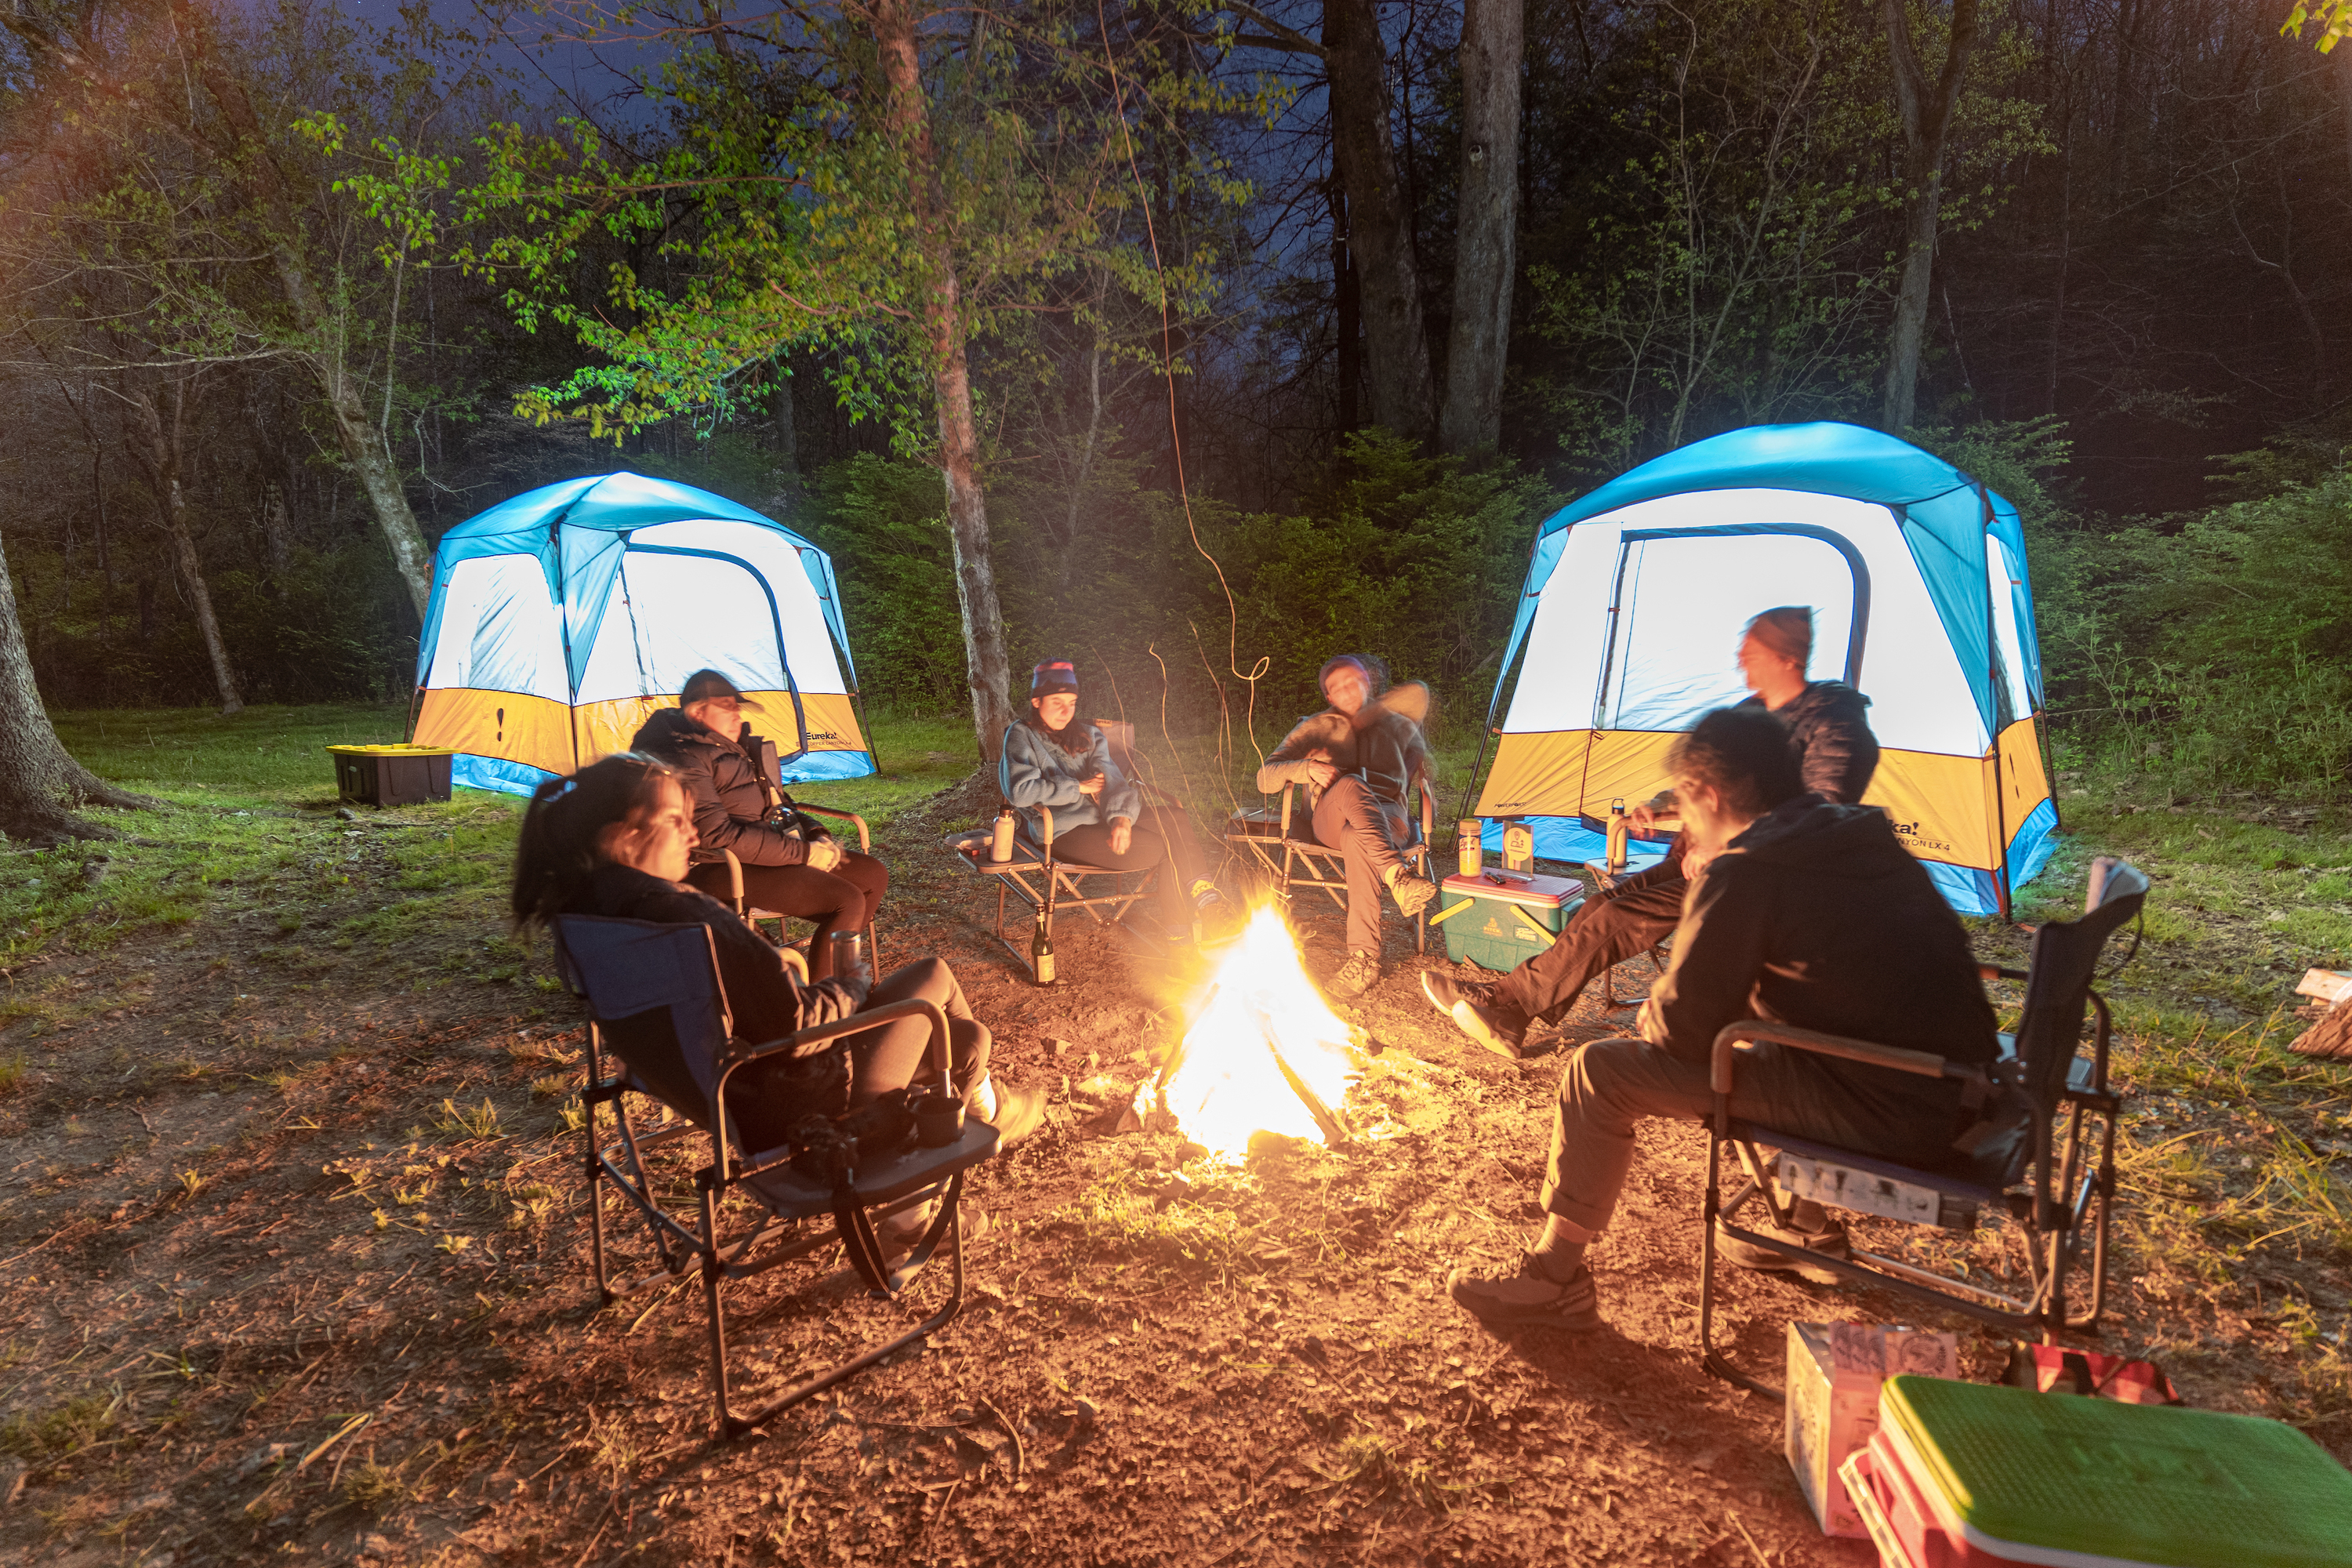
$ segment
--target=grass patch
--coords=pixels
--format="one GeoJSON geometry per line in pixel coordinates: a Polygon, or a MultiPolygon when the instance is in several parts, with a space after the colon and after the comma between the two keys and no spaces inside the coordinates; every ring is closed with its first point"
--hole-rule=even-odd
{"type": "Polygon", "coordinates": [[[125,1399],[121,1388],[103,1391],[94,1390],[40,1411],[17,1411],[0,1423],[0,1450],[37,1465],[58,1463],[102,1441],[118,1426],[125,1399]]]}

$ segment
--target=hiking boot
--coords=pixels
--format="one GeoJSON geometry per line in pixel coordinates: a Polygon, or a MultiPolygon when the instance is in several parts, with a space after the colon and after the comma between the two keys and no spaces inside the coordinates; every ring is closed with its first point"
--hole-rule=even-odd
{"type": "MultiPolygon", "coordinates": [[[[1792,1273],[1816,1283],[1832,1285],[1846,1283],[1845,1278],[1832,1269],[1725,1235],[1718,1221],[1716,1245],[1719,1255],[1740,1267],[1761,1271],[1792,1273]]],[[[1822,1215],[1818,1228],[1804,1229],[1779,1226],[1766,1218],[1741,1227],[1804,1248],[1809,1253],[1841,1258],[1851,1258],[1851,1246],[1844,1225],[1822,1215]]]]}
{"type": "Polygon", "coordinates": [[[993,1079],[993,1092],[996,1103],[994,1115],[983,1119],[998,1130],[1000,1150],[1008,1147],[1036,1130],[1043,1123],[1047,1105],[1046,1096],[1041,1090],[1015,1087],[993,1079]]]}
{"type": "Polygon", "coordinates": [[[1325,984],[1327,994],[1337,999],[1352,999],[1360,996],[1381,980],[1381,972],[1377,955],[1361,950],[1351,950],[1346,963],[1325,984]]]}
{"type": "Polygon", "coordinates": [[[1448,1016],[1470,1038],[1497,1054],[1517,1061],[1522,1058],[1529,1019],[1512,1006],[1496,999],[1490,984],[1461,981],[1434,971],[1423,971],[1421,986],[1433,1005],[1448,1016]]]}
{"type": "Polygon", "coordinates": [[[1435,885],[1424,879],[1412,875],[1401,865],[1394,868],[1389,884],[1391,896],[1402,916],[1409,920],[1414,918],[1435,899],[1437,891],[1435,885]]]}
{"type": "Polygon", "coordinates": [[[1566,1284],[1555,1281],[1531,1253],[1522,1253],[1515,1268],[1477,1273],[1457,1268],[1448,1279],[1447,1292],[1455,1302],[1486,1323],[1500,1325],[1521,1324],[1582,1332],[1601,1327],[1595,1284],[1589,1268],[1580,1263],[1566,1284]]]}

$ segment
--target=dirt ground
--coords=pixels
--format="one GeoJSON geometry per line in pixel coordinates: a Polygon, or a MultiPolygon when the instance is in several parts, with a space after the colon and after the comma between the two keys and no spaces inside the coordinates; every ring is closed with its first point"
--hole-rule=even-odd
{"type": "MultiPolygon", "coordinates": [[[[1505,1259],[1529,1231],[1558,1054],[1515,1065],[1477,1050],[1424,1005],[1410,933],[1391,918],[1388,977],[1349,1015],[1378,1047],[1354,1103],[1391,1131],[1344,1149],[1273,1149],[1238,1171],[1180,1170],[1178,1137],[1110,1131],[1103,1078],[1131,1084],[1173,1032],[1194,978],[1075,918],[1057,930],[1064,985],[1034,990],[986,931],[987,892],[939,846],[946,806],[894,823],[884,960],[944,955],[996,1034],[1001,1071],[1060,1100],[1050,1129],[981,1170],[972,1193],[993,1224],[971,1251],[968,1310],[950,1330],[730,1446],[712,1442],[699,1288],[690,1280],[600,1307],[589,1287],[579,1136],[563,1126],[582,1041],[572,1004],[543,988],[544,942],[516,979],[420,991],[354,963],[299,984],[266,920],[208,921],[194,945],[128,944],[72,979],[120,987],[127,1001],[41,1038],[27,1090],[0,1102],[0,1164],[15,1190],[0,1235],[0,1411],[8,1422],[0,1554],[23,1563],[1052,1563],[1247,1567],[1306,1563],[1864,1564],[1868,1546],[1821,1536],[1781,1457],[1781,1409],[1703,1374],[1694,1351],[1702,1139],[1691,1129],[1652,1126],[1615,1227],[1592,1252],[1609,1327],[1596,1336],[1490,1332],[1447,1302],[1442,1280],[1457,1261],[1505,1259]]],[[[2294,1416],[2345,1458],[2352,1424],[2314,1405],[2297,1359],[2337,1356],[2347,1287],[2336,1247],[2188,1284],[2125,1235],[2102,1349],[2158,1352],[2193,1404],[2294,1416]]],[[[735,1289],[735,1348],[753,1396],[900,1320],[837,1284],[762,1318],[758,1308],[811,1276],[790,1271],[735,1289]]],[[[1789,1321],[1905,1318],[1890,1299],[1743,1276],[1728,1284],[1731,1337],[1746,1364],[1777,1382],[1789,1321]]],[[[322,896],[289,885],[248,897],[311,900],[328,923],[374,898],[362,877],[322,896]]],[[[1337,966],[1338,911],[1303,906],[1310,970],[1337,966]]],[[[1601,1037],[1627,1020],[1588,997],[1558,1042],[1601,1037]]],[[[2003,1346],[1957,1320],[1973,1371],[1990,1376],[2003,1346]]],[[[2189,1107],[2138,1137],[2150,1144],[2207,1124],[2189,1107]]],[[[1981,945],[2014,963],[2022,937],[2002,931],[1981,945]]],[[[1621,994],[1647,984],[1640,962],[1618,973],[1621,994]]],[[[317,834],[362,837],[320,813],[317,834]]]]}

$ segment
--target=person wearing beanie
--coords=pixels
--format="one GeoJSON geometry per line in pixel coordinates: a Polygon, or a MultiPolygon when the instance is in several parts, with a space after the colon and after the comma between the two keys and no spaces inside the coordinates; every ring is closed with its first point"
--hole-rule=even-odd
{"type": "Polygon", "coordinates": [[[1325,663],[1318,680],[1330,707],[1300,721],[1257,772],[1259,793],[1272,795],[1302,781],[1307,787],[1315,840],[1340,851],[1348,887],[1347,960],[1325,985],[1338,998],[1355,998],[1378,982],[1381,973],[1380,892],[1384,886],[1408,920],[1428,905],[1436,893],[1433,883],[1410,873],[1401,853],[1412,841],[1412,798],[1417,781],[1430,776],[1430,758],[1421,725],[1428,711],[1428,689],[1419,681],[1389,688],[1383,666],[1370,654],[1341,654],[1325,663]]]}
{"type": "MultiPolygon", "coordinates": [[[[1589,898],[1552,944],[1496,983],[1463,982],[1432,971],[1423,976],[1423,994],[1471,1038],[1515,1060],[1522,1054],[1527,1029],[1537,1020],[1554,1023],[1566,1015],[1591,979],[1618,963],[1652,949],[1675,928],[1693,875],[1687,834],[1683,834],[1660,863],[1589,898]]],[[[1857,805],[1874,773],[1880,749],[1867,723],[1868,698],[1841,681],[1806,679],[1812,642],[1812,611],[1807,606],[1780,606],[1761,612],[1746,624],[1737,659],[1751,695],[1735,710],[1769,715],[1781,724],[1805,791],[1832,804],[1857,805]]],[[[1627,814],[1634,827],[1645,827],[1675,808],[1669,790],[1627,814]]]]}
{"type": "Polygon", "coordinates": [[[685,882],[723,902],[731,894],[731,880],[721,851],[731,851],[740,862],[749,907],[816,922],[807,956],[813,979],[829,978],[833,932],[868,931],[888,886],[888,869],[878,858],[846,850],[814,819],[800,812],[788,795],[765,776],[745,713],[763,711],[719,671],[702,668],[684,682],[679,707],[654,712],[631,741],[630,751],[657,758],[674,767],[691,798],[698,844],[685,882]]]}
{"type": "Polygon", "coordinates": [[[1172,942],[1190,941],[1199,914],[1223,896],[1204,874],[1202,858],[1187,815],[1177,803],[1150,798],[1138,782],[1128,778],[1111,756],[1108,737],[1098,726],[1076,721],[1078,685],[1075,666],[1068,660],[1048,660],[1034,667],[1028,714],[1006,729],[998,769],[1003,797],[1020,814],[1024,835],[1032,844],[1042,843],[1041,806],[1052,810],[1055,859],[1121,872],[1160,869],[1155,908],[1164,932],[1172,942]]]}

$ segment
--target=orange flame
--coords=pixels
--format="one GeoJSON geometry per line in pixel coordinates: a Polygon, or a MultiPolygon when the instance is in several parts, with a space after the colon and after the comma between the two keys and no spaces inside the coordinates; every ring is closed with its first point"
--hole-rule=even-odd
{"type": "Polygon", "coordinates": [[[1189,1138],[1227,1160],[1241,1158],[1253,1133],[1263,1131],[1307,1140],[1323,1136],[1314,1116],[1289,1084],[1265,1042],[1270,1038],[1292,1070],[1328,1108],[1339,1107],[1352,1065],[1349,1026],[1331,1011],[1305,973],[1297,945],[1276,906],[1262,906],[1213,973],[1207,1003],[1186,1034],[1178,1069],[1162,1090],[1162,1101],[1189,1138]]]}

